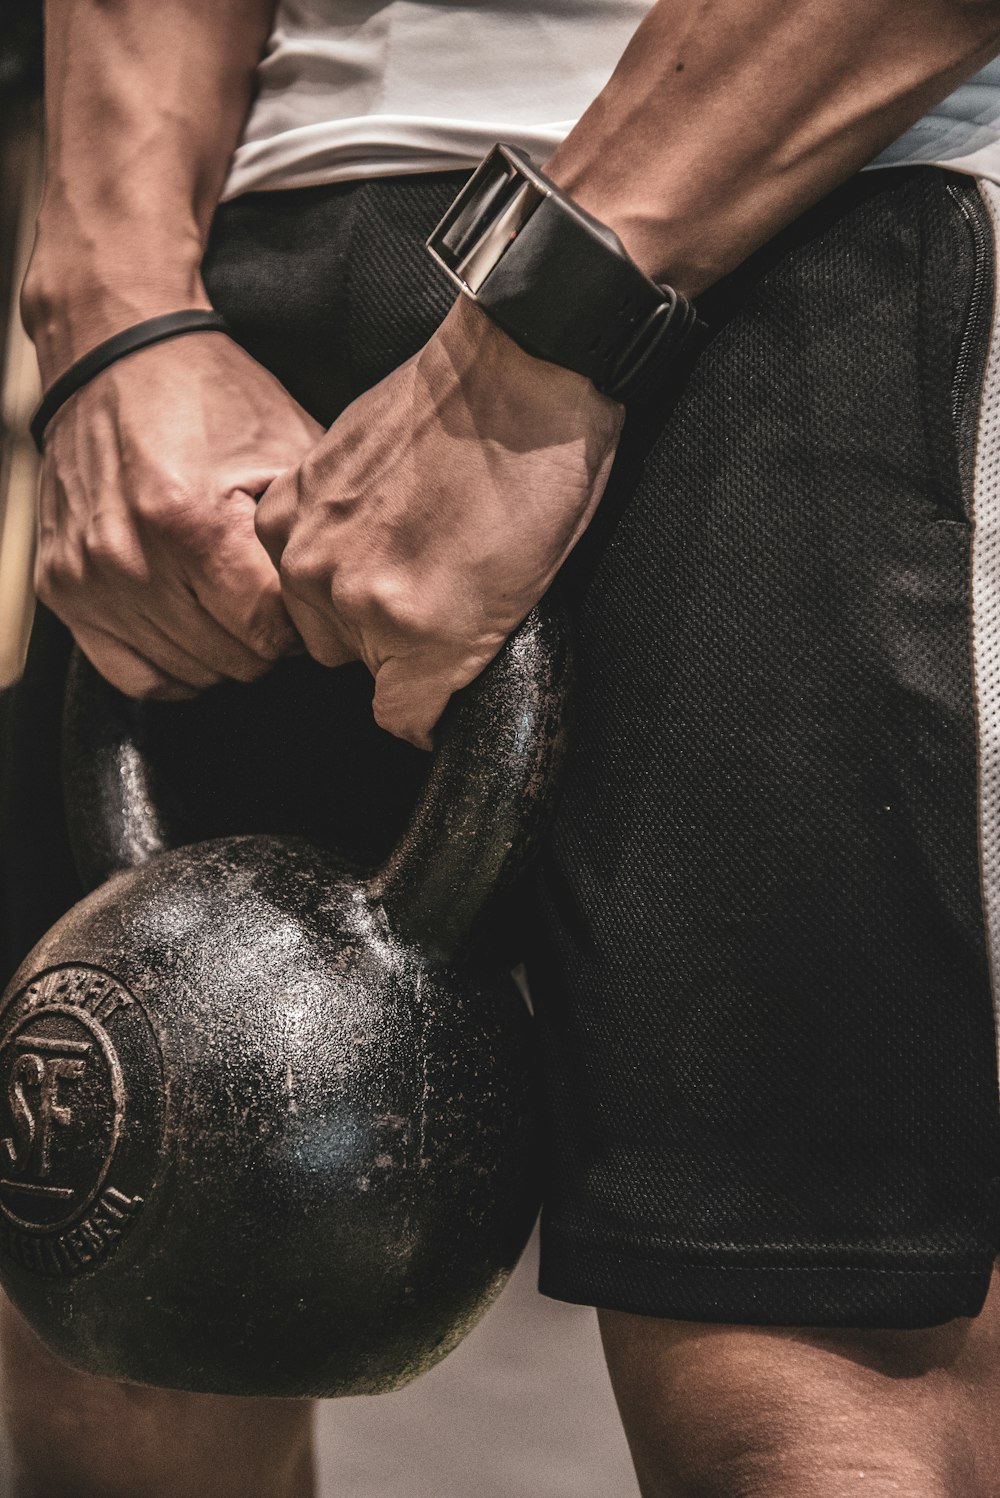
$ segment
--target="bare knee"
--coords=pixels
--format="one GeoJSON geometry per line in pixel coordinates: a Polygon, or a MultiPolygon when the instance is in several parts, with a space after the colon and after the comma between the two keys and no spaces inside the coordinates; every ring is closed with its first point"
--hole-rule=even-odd
{"type": "Polygon", "coordinates": [[[863,1492],[871,1498],[994,1498],[1000,1459],[996,1412],[1000,1410],[1000,1281],[995,1277],[983,1316],[926,1331],[906,1332],[756,1328],[673,1322],[609,1312],[599,1313],[608,1365],[645,1498],[848,1498],[863,1492]]]}
{"type": "Polygon", "coordinates": [[[7,1302],[0,1299],[0,1379],[6,1440],[15,1468],[14,1498],[202,1498],[207,1492],[218,1498],[310,1498],[313,1493],[311,1428],[312,1406],[304,1402],[218,1398],[129,1386],[75,1372],[50,1355],[7,1302]]]}

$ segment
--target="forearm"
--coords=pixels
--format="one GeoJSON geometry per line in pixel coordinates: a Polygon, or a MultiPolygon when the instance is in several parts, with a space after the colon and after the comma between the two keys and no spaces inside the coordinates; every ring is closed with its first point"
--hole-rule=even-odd
{"type": "Polygon", "coordinates": [[[142,318],[184,307],[209,305],[198,273],[205,237],[252,94],[254,70],[268,34],[276,0],[126,0],[46,0],[46,93],[47,175],[36,246],[23,297],[24,320],[37,346],[44,383],[101,339],[142,318]]]}
{"type": "Polygon", "coordinates": [[[732,269],[799,213],[868,162],[962,80],[1000,51],[1000,4],[993,0],[726,0],[659,0],[637,31],[611,80],[546,166],[547,172],[616,232],[647,273],[694,295],[732,269]]]}

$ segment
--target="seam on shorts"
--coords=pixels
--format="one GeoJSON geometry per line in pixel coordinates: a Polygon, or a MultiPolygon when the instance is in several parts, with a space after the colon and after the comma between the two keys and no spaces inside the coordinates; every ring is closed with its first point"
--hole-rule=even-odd
{"type": "MultiPolygon", "coordinates": [[[[547,1229],[548,1240],[562,1240],[592,1247],[602,1247],[617,1253],[628,1253],[633,1261],[637,1259],[656,1260],[659,1265],[695,1271],[759,1273],[830,1273],[931,1276],[946,1278],[964,1279],[979,1272],[972,1268],[940,1268],[931,1260],[921,1264],[889,1266],[846,1264],[834,1256],[824,1263],[806,1263],[793,1259],[774,1261],[755,1260],[753,1256],[759,1248],[741,1254],[741,1262],[713,1260],[708,1256],[721,1253],[717,1246],[707,1245],[704,1258],[678,1257],[668,1249],[652,1244],[639,1244],[610,1235],[591,1235],[556,1227],[547,1229]]],[[[741,1252],[728,1249],[724,1252],[741,1252]]]]}

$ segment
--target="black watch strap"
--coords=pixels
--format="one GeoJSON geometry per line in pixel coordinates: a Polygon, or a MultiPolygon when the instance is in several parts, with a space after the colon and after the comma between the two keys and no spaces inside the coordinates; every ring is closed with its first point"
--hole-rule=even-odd
{"type": "Polygon", "coordinates": [[[185,309],[147,319],[114,335],[97,345],[68,368],[46,391],[30,423],[30,431],[37,448],[41,453],[45,431],[50,421],[67,400],[102,371],[125,356],[169,338],[196,331],[214,331],[229,332],[229,325],[220,313],[209,309],[185,309]]]}
{"type": "Polygon", "coordinates": [[[693,305],[671,287],[657,285],[632,261],[614,232],[587,213],[511,146],[498,145],[471,177],[427,242],[429,251],[457,285],[527,352],[589,377],[600,391],[624,402],[642,390],[657,369],[677,356],[698,323],[693,305]]]}

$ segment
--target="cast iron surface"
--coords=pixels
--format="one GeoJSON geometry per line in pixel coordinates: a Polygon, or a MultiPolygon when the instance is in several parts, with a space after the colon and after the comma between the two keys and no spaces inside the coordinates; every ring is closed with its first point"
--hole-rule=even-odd
{"type": "Polygon", "coordinates": [[[107,881],[68,913],[28,957],[5,994],[0,1022],[0,1272],[9,1294],[51,1347],[77,1366],[120,1378],[214,1392],[322,1396],[394,1388],[439,1360],[483,1313],[517,1260],[538,1209],[538,1170],[530,1022],[518,991],[503,970],[475,955],[474,932],[492,898],[521,868],[543,819],[562,750],[568,659],[561,619],[533,614],[487,673],[449,708],[420,802],[396,848],[375,872],[354,869],[340,853],[291,836],[229,836],[164,851],[180,834],[159,794],[153,756],[144,753],[134,708],[77,661],[68,702],[67,747],[75,841],[91,878],[107,881]]]}

